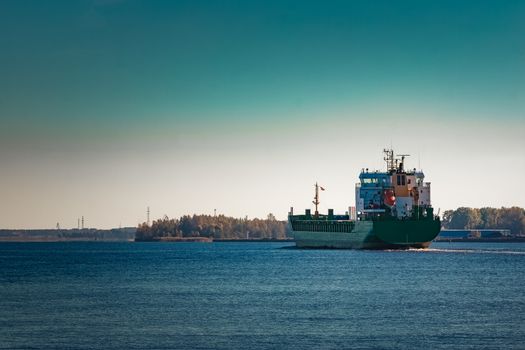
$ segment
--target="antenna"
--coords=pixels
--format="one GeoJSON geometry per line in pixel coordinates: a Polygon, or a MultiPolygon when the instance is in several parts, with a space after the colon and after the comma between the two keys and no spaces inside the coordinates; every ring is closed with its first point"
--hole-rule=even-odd
{"type": "Polygon", "coordinates": [[[384,149],[383,151],[385,154],[384,160],[387,164],[387,171],[391,171],[391,170],[395,169],[394,158],[394,153],[392,149],[392,148],[388,149],[384,149]]]}
{"type": "MultiPolygon", "coordinates": [[[[401,161],[399,163],[399,171],[402,172],[404,171],[404,161],[405,157],[411,156],[408,154],[399,154],[401,155],[396,155],[397,157],[401,157],[401,161]]],[[[396,158],[396,166],[397,164],[398,158],[397,160],[396,158]]]]}
{"type": "Polygon", "coordinates": [[[81,223],[81,228],[84,229],[84,216],[82,216],[81,223]]]}
{"type": "Polygon", "coordinates": [[[150,208],[148,205],[147,210],[147,226],[150,226],[150,208]]]}

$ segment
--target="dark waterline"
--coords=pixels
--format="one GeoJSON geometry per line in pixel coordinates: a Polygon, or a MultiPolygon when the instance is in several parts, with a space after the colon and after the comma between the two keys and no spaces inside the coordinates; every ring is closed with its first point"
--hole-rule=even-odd
{"type": "Polygon", "coordinates": [[[434,243],[430,250],[388,251],[319,250],[281,249],[294,243],[223,243],[0,243],[0,348],[93,348],[218,349],[300,349],[311,348],[334,349],[350,348],[367,349],[458,349],[523,349],[525,338],[525,244],[455,243],[434,243]]]}

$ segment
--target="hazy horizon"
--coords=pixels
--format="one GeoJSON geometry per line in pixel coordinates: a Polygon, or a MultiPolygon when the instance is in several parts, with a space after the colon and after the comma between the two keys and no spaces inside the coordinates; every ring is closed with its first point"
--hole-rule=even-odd
{"type": "Polygon", "coordinates": [[[53,228],[58,221],[63,228],[77,227],[77,219],[84,216],[86,227],[104,228],[134,226],[146,220],[146,209],[149,205],[152,218],[215,213],[238,217],[265,217],[269,212],[284,220],[291,205],[297,213],[311,207],[314,182],[324,185],[320,210],[331,208],[342,214],[354,203],[354,187],[362,168],[384,169],[382,149],[392,146],[397,154],[409,154],[407,168],[421,167],[432,184],[432,202],[437,212],[460,207],[525,207],[525,194],[522,183],[525,167],[525,1],[481,1],[476,3],[403,1],[326,1],[233,1],[227,2],[89,0],[81,1],[1,1],[0,6],[0,151],[1,177],[0,228],[53,228]]]}

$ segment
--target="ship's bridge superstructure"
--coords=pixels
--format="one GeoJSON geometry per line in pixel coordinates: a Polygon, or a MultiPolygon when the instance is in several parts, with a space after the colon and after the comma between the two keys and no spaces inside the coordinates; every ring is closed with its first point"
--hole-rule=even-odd
{"type": "Polygon", "coordinates": [[[406,171],[404,165],[406,155],[399,155],[398,158],[394,158],[393,150],[388,149],[384,150],[387,166],[387,171],[383,172],[375,171],[373,172],[363,169],[359,177],[360,182],[356,184],[356,209],[361,219],[367,219],[377,217],[391,216],[402,218],[417,215],[433,215],[430,198],[430,182],[424,182],[424,173],[415,169],[406,171]]]}

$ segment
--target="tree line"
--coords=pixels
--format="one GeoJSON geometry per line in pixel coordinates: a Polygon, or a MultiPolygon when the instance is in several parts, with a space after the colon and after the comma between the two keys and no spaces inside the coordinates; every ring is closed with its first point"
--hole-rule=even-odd
{"type": "Polygon", "coordinates": [[[276,219],[274,215],[270,213],[266,219],[253,218],[255,219],[229,217],[222,215],[213,216],[211,215],[186,215],[177,219],[166,216],[160,219],[153,221],[151,225],[145,223],[139,224],[136,233],[136,241],[146,241],[158,239],[162,237],[207,237],[217,239],[283,239],[291,237],[291,231],[286,221],[280,221],[276,219]]]}
{"type": "MultiPolygon", "coordinates": [[[[217,239],[284,239],[292,237],[292,233],[287,221],[277,220],[271,212],[265,219],[255,219],[229,217],[222,215],[186,215],[177,219],[166,216],[152,222],[151,226],[146,223],[139,224],[136,233],[136,241],[143,241],[153,240],[165,237],[207,237],[217,239]]],[[[525,209],[519,207],[501,208],[475,208],[461,207],[455,210],[448,210],[443,213],[442,226],[446,229],[509,229],[512,235],[525,235],[525,209]]]]}
{"type": "Polygon", "coordinates": [[[461,207],[455,210],[448,210],[443,213],[443,217],[442,224],[444,228],[449,229],[509,229],[512,235],[525,234],[525,209],[519,207],[501,208],[475,208],[461,207]]]}

